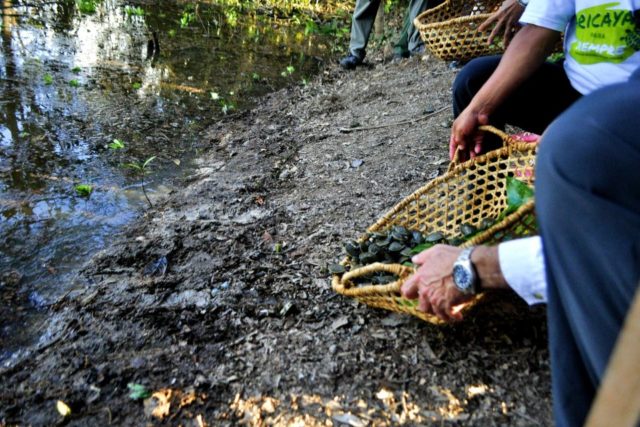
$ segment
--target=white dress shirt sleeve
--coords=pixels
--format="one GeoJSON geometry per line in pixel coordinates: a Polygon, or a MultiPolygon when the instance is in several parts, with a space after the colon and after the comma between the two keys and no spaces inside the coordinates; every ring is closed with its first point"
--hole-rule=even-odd
{"type": "Polygon", "coordinates": [[[505,242],[498,245],[499,262],[502,273],[510,287],[522,298],[530,305],[547,302],[547,287],[543,254],[542,241],[539,236],[534,236],[505,242]]]}

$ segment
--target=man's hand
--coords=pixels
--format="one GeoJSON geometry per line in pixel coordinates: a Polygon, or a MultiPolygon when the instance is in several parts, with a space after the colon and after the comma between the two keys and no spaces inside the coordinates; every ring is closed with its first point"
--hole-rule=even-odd
{"type": "Polygon", "coordinates": [[[473,296],[463,294],[456,288],[451,275],[454,263],[461,252],[460,248],[444,245],[437,245],[413,257],[412,261],[420,266],[415,274],[406,280],[402,286],[401,292],[405,298],[414,299],[419,298],[418,310],[435,315],[445,322],[449,322],[462,320],[462,314],[453,311],[453,307],[471,300],[473,296]]]}
{"type": "Polygon", "coordinates": [[[489,124],[489,118],[487,114],[483,114],[468,107],[457,117],[452,126],[449,151],[450,158],[453,162],[456,150],[457,148],[459,151],[458,161],[462,162],[481,154],[482,150],[483,132],[478,129],[478,126],[489,124]]]}
{"type": "Polygon", "coordinates": [[[493,14],[478,27],[479,31],[485,31],[488,27],[495,22],[495,26],[490,35],[487,43],[492,44],[495,37],[502,31],[504,32],[503,39],[504,47],[506,48],[511,40],[518,26],[518,22],[524,11],[524,7],[515,0],[505,0],[498,11],[493,14]]]}

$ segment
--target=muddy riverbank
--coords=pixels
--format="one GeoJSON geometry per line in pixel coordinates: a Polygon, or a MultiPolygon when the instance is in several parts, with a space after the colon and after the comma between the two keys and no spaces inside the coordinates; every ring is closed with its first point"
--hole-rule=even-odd
{"type": "Polygon", "coordinates": [[[51,323],[40,343],[17,355],[0,368],[0,424],[141,425],[145,423],[179,425],[431,425],[551,425],[549,370],[544,309],[533,309],[506,295],[475,308],[463,323],[452,326],[434,326],[413,318],[362,306],[333,293],[325,266],[341,257],[341,242],[356,236],[401,198],[446,170],[450,109],[428,115],[450,105],[450,87],[457,70],[435,59],[413,59],[397,64],[380,63],[347,74],[332,65],[309,84],[282,90],[265,97],[256,108],[212,125],[201,138],[208,147],[195,174],[119,236],[116,243],[93,258],[75,279],[71,291],[51,306],[51,323]],[[154,397],[132,400],[128,384],[142,384],[154,397]],[[346,133],[340,128],[373,127],[414,118],[412,123],[346,133]],[[166,274],[152,273],[151,266],[166,258],[166,274]],[[72,412],[65,420],[55,408],[60,399],[72,412]]]}

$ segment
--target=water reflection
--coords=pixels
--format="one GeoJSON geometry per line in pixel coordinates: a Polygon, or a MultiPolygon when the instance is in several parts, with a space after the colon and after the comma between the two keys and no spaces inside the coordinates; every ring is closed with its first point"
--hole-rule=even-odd
{"type": "Polygon", "coordinates": [[[33,333],[16,334],[16,330],[28,331],[34,321],[34,306],[45,306],[66,292],[73,272],[97,250],[103,248],[114,233],[133,218],[146,205],[137,179],[127,174],[121,164],[157,156],[150,186],[151,193],[158,194],[158,185],[184,173],[194,153],[206,143],[199,136],[202,130],[225,113],[249,106],[257,96],[315,73],[321,59],[329,53],[325,40],[305,34],[302,26],[287,26],[273,18],[243,9],[168,1],[140,6],[139,11],[119,0],[99,1],[94,14],[82,14],[75,0],[48,2],[2,0],[0,83],[0,297],[6,308],[0,312],[0,355],[33,340],[33,333]],[[80,197],[74,187],[79,184],[92,185],[91,197],[80,197]],[[125,142],[125,149],[114,150],[107,147],[116,138],[125,142]]]}

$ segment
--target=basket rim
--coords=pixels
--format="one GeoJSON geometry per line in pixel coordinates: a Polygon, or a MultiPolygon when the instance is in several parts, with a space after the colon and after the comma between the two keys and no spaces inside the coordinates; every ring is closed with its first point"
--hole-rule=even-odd
{"type": "Polygon", "coordinates": [[[483,22],[491,16],[492,16],[492,13],[483,13],[479,14],[452,18],[442,21],[433,22],[427,23],[423,23],[418,20],[420,16],[414,19],[414,25],[418,30],[422,31],[432,29],[439,29],[452,26],[456,24],[465,24],[477,21],[481,21],[483,22]]]}
{"type": "Polygon", "coordinates": [[[509,154],[513,151],[535,151],[538,144],[519,142],[514,141],[499,149],[491,151],[485,154],[458,164],[452,170],[445,174],[434,179],[425,185],[421,187],[402,200],[367,229],[367,232],[375,232],[388,223],[390,218],[406,207],[409,204],[442,183],[452,179],[452,177],[467,169],[471,164],[499,157],[505,154],[509,154]]]}

